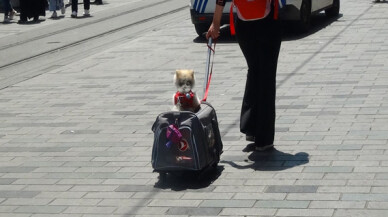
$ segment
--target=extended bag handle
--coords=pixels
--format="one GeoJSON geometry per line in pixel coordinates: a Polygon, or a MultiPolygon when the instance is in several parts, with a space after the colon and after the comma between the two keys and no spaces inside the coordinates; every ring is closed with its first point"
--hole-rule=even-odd
{"type": "Polygon", "coordinates": [[[205,73],[206,71],[204,82],[204,92],[203,90],[204,96],[202,100],[202,101],[206,101],[208,96],[209,88],[212,75],[213,72],[214,58],[216,43],[215,39],[213,44],[213,39],[210,37],[207,44],[208,50],[206,64],[206,68],[205,73]],[[213,58],[210,57],[214,56],[213,57],[213,58]],[[213,45],[214,43],[214,47],[213,45]]]}

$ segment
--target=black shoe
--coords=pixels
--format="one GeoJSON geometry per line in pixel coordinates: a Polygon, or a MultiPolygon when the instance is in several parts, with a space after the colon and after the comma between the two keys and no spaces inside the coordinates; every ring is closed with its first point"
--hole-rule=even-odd
{"type": "Polygon", "coordinates": [[[256,145],[255,148],[256,151],[264,151],[269,150],[274,148],[274,145],[273,144],[269,144],[269,145],[260,146],[256,145]]]}
{"type": "Polygon", "coordinates": [[[255,137],[250,135],[246,135],[246,141],[255,142],[255,137]]]}
{"type": "Polygon", "coordinates": [[[16,23],[21,24],[26,24],[27,22],[27,20],[20,20],[16,23]]]}

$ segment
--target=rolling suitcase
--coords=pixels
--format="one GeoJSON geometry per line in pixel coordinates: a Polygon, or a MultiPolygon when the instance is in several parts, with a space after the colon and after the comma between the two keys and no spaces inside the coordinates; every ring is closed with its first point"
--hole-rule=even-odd
{"type": "Polygon", "coordinates": [[[206,101],[211,75],[209,71],[210,65],[210,59],[212,51],[212,40],[209,39],[208,48],[209,46],[204,87],[204,99],[201,103],[200,109],[195,113],[188,111],[172,111],[163,113],[158,116],[152,127],[154,134],[154,139],[151,162],[154,172],[160,173],[160,179],[163,179],[167,173],[188,172],[194,173],[203,171],[208,168],[216,167],[219,162],[223,147],[215,109],[206,101]]]}

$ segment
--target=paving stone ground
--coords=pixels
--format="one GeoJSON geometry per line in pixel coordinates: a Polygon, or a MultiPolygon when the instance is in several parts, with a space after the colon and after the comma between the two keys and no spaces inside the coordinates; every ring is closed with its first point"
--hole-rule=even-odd
{"type": "MultiPolygon", "coordinates": [[[[202,182],[170,177],[167,183],[159,184],[157,174],[152,172],[150,161],[153,138],[151,126],[158,114],[171,109],[171,97],[175,90],[172,84],[173,72],[179,68],[192,68],[197,72],[198,90],[200,94],[206,56],[206,46],[196,35],[188,13],[179,12],[180,20],[127,40],[120,45],[81,59],[71,65],[59,66],[42,75],[0,90],[0,217],[69,217],[166,216],[309,216],[350,217],[361,216],[386,217],[388,213],[388,35],[388,4],[384,2],[342,0],[341,16],[336,20],[327,19],[322,13],[314,18],[312,31],[304,36],[285,32],[279,59],[277,82],[277,110],[275,151],[263,153],[246,151],[248,143],[239,131],[239,113],[245,82],[246,64],[236,42],[228,36],[222,37],[217,43],[213,78],[208,100],[216,108],[224,145],[224,152],[216,174],[212,174],[202,182]]],[[[14,32],[0,31],[3,36],[23,31],[23,26],[13,24],[14,32]]],[[[113,2],[105,7],[114,7],[113,2]]]]}

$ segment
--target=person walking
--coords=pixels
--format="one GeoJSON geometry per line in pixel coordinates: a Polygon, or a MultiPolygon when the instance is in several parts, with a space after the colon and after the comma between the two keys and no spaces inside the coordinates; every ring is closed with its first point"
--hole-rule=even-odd
{"type": "Polygon", "coordinates": [[[3,22],[6,23],[10,23],[11,21],[17,13],[13,8],[10,2],[10,0],[3,0],[4,15],[4,19],[3,22]]]}
{"type": "MultiPolygon", "coordinates": [[[[276,75],[278,59],[281,43],[281,34],[279,21],[277,20],[278,6],[278,0],[232,0],[237,10],[237,17],[235,24],[231,22],[231,30],[235,30],[237,41],[247,63],[248,68],[247,77],[240,118],[240,131],[246,135],[246,140],[254,142],[256,151],[263,151],[274,147],[275,127],[275,117],[276,75]]],[[[217,0],[213,20],[206,37],[215,39],[219,37],[221,17],[226,0],[217,0]]]]}
{"type": "Polygon", "coordinates": [[[61,10],[61,14],[64,15],[66,11],[66,6],[65,8],[64,0],[50,0],[49,3],[49,10],[53,12],[51,16],[51,18],[56,19],[54,18],[58,18],[57,12],[55,11],[60,10],[61,10]]]}
{"type": "Polygon", "coordinates": [[[29,19],[33,18],[34,23],[35,22],[39,22],[39,16],[45,16],[46,7],[48,6],[47,0],[20,0],[20,20],[17,22],[20,24],[26,23],[29,19]]]}
{"type": "MultiPolygon", "coordinates": [[[[72,6],[72,12],[71,17],[73,18],[77,18],[78,14],[78,0],[72,0],[71,4],[72,6]]],[[[84,10],[83,16],[88,17],[90,16],[90,0],[83,0],[84,10]]]]}

